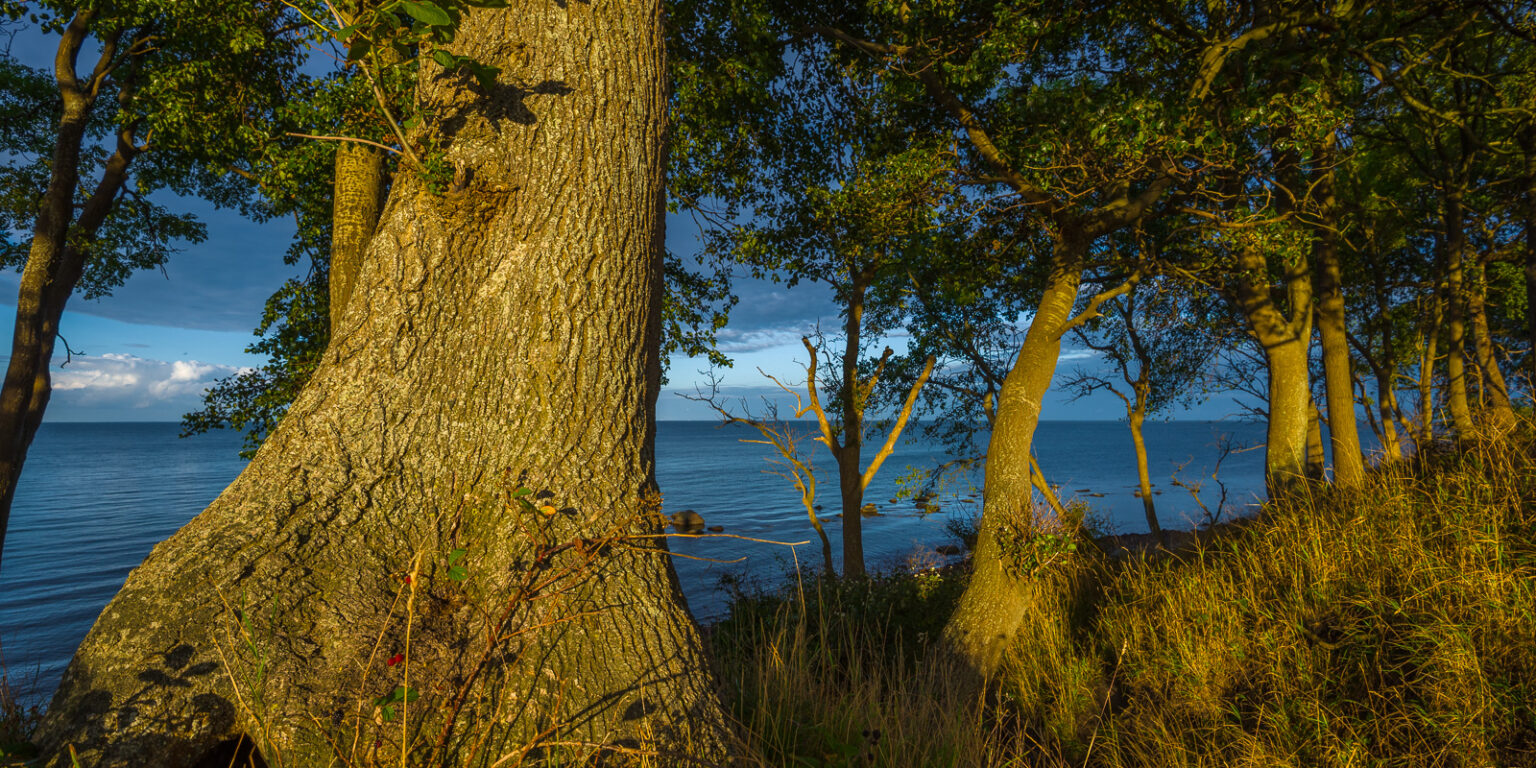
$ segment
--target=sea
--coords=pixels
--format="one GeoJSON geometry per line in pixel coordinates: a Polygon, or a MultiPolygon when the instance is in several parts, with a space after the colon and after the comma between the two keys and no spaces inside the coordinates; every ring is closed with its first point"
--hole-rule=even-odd
{"type": "MultiPolygon", "coordinates": [[[[151,550],[207,506],[243,469],[240,434],[225,431],[179,439],[176,423],[44,423],[32,445],[14,503],[0,575],[0,670],[23,704],[46,703],[79,642],[128,575],[151,550]]],[[[748,426],[675,421],[657,424],[657,472],[666,514],[690,508],[726,535],[671,539],[676,571],[693,613],[703,623],[722,617],[731,591],[744,583],[770,587],[821,563],[820,545],[792,483],[780,474],[772,448],[744,441],[757,436],[748,426]]],[[[936,565],[959,556],[939,551],[960,543],[955,532],[973,524],[980,511],[981,472],[945,469],[934,484],[936,494],[924,504],[914,502],[915,481],[956,458],[921,429],[910,427],[865,494],[879,514],[863,520],[866,561],[872,570],[936,565]]],[[[1263,423],[1242,421],[1150,422],[1145,429],[1158,514],[1164,528],[1193,528],[1225,497],[1228,516],[1240,514],[1263,493],[1263,423]]],[[[1039,426],[1034,442],[1042,470],[1064,499],[1087,503],[1094,523],[1109,532],[1130,533],[1147,530],[1128,428],[1116,421],[1046,421],[1039,426]]],[[[812,459],[822,474],[820,492],[824,522],[841,568],[836,467],[824,447],[812,459]]]]}

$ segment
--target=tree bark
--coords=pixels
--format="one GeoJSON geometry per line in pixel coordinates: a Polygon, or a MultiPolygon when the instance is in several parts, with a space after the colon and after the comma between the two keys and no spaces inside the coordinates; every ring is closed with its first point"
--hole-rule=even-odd
{"type": "Polygon", "coordinates": [[[1418,406],[1419,425],[1415,440],[1416,444],[1415,453],[1420,454],[1432,444],[1434,437],[1434,420],[1435,416],[1433,378],[1434,363],[1437,358],[1437,348],[1443,317],[1444,298],[1438,295],[1433,298],[1434,307],[1428,320],[1420,355],[1417,387],[1419,399],[1418,406]]]}
{"type": "Polygon", "coordinates": [[[1031,475],[1032,439],[1040,418],[1042,400],[1054,375],[1060,353],[1061,339],[1071,318],[1081,279],[1083,244],[1064,234],[1058,243],[1047,284],[1015,363],[1003,382],[987,455],[983,512],[973,561],[975,570],[944,631],[945,643],[984,678],[993,676],[999,668],[1008,643],[1024,620],[1024,595],[1004,543],[1034,529],[1031,475]]]}
{"type": "Polygon", "coordinates": [[[329,273],[330,323],[333,329],[338,328],[353,289],[366,249],[379,223],[387,182],[386,159],[383,152],[375,148],[350,142],[339,142],[336,147],[331,250],[329,273]]]}
{"type": "Polygon", "coordinates": [[[487,765],[537,750],[583,753],[623,749],[660,752],[662,762],[723,759],[727,732],[698,634],[686,611],[660,533],[654,495],[654,404],[658,393],[665,99],[660,2],[538,4],[466,13],[454,49],[502,70],[499,84],[485,94],[468,78],[425,64],[417,94],[464,189],[438,197],[412,174],[399,178],[354,287],[370,300],[348,302],[340,330],[307,387],[240,477],[203,513],[152,552],[97,621],[65,674],[37,740],[66,766],[66,743],[90,766],[194,766],[243,736],[254,740],[269,764],[312,765],[397,760],[436,765],[487,765]]]}
{"type": "Polygon", "coordinates": [[[1490,427],[1503,432],[1513,428],[1516,421],[1506,382],[1495,355],[1486,312],[1486,265],[1480,264],[1475,266],[1473,286],[1468,295],[1468,310],[1472,320],[1475,354],[1480,371],[1481,391],[1484,400],[1483,407],[1490,427]]]}
{"type": "MultiPolygon", "coordinates": [[[[1346,308],[1342,291],[1342,272],[1335,234],[1334,196],[1332,188],[1332,171],[1328,170],[1318,184],[1325,220],[1317,232],[1313,251],[1317,300],[1316,313],[1322,356],[1329,434],[1332,450],[1335,483],[1341,488],[1357,488],[1363,483],[1365,474],[1355,409],[1352,363],[1347,336],[1346,308]]],[[[1323,161],[1331,166],[1331,153],[1323,161]]]]}
{"type": "Polygon", "coordinates": [[[1524,270],[1526,293],[1528,347],[1526,357],[1528,397],[1536,402],[1536,124],[1532,124],[1522,134],[1522,146],[1524,153],[1525,170],[1524,211],[1526,244],[1524,270]]]}
{"type": "Polygon", "coordinates": [[[1462,199],[1459,191],[1453,191],[1446,194],[1443,226],[1445,231],[1446,267],[1445,284],[1446,288],[1447,372],[1447,405],[1451,415],[1453,428],[1459,440],[1471,436],[1474,425],[1469,403],[1466,375],[1465,300],[1464,273],[1465,242],[1462,199]]]}
{"type": "Polygon", "coordinates": [[[1139,488],[1150,533],[1162,538],[1162,530],[1159,524],[1153,499],[1147,455],[1143,432],[1145,416],[1145,396],[1138,392],[1137,403],[1130,411],[1129,422],[1137,464],[1139,488]]]}
{"type": "Polygon", "coordinates": [[[81,241],[88,241],[102,225],[127,175],[128,166],[137,152],[133,145],[131,127],[122,128],[117,150],[109,157],[92,195],[76,214],[75,193],[79,185],[82,144],[102,79],[117,55],[117,36],[103,40],[99,60],[91,77],[82,80],[77,71],[78,55],[89,35],[95,12],[87,10],[77,13],[63,31],[55,56],[55,78],[61,99],[61,114],[54,148],[49,185],[43,194],[18,292],[11,353],[0,395],[0,553],[3,549],[11,506],[30,444],[40,425],[51,394],[50,364],[63,309],[83,273],[87,253],[69,244],[72,236],[81,241]]]}
{"type": "Polygon", "coordinates": [[[1307,405],[1308,421],[1307,425],[1306,466],[1306,477],[1313,482],[1322,482],[1326,480],[1326,458],[1322,434],[1322,416],[1314,400],[1310,398],[1307,405]]]}
{"type": "Polygon", "coordinates": [[[1311,333],[1311,284],[1305,259],[1287,267],[1284,279],[1292,316],[1287,318],[1270,293],[1266,256],[1251,248],[1242,248],[1237,252],[1238,273],[1233,283],[1237,304],[1252,334],[1264,350],[1267,370],[1268,418],[1266,442],[1266,484],[1269,497],[1275,498],[1306,477],[1306,450],[1308,421],[1312,406],[1309,382],[1308,349],[1311,333]]]}
{"type": "Polygon", "coordinates": [[[841,521],[842,533],[843,571],[846,578],[861,579],[866,575],[862,543],[862,508],[864,492],[863,475],[860,465],[863,427],[862,419],[864,407],[862,400],[858,363],[861,340],[863,303],[868,280],[867,275],[856,269],[852,271],[849,302],[846,308],[845,329],[845,346],[842,358],[842,429],[841,446],[836,448],[842,516],[841,521]]]}

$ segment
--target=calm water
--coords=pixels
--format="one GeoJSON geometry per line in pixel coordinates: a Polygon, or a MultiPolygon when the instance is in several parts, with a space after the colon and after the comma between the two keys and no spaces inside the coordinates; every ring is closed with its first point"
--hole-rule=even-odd
{"type": "MultiPolygon", "coordinates": [[[[14,505],[0,576],[0,650],[12,684],[30,697],[47,698],[74,649],[128,574],[154,546],[202,510],[241,471],[240,436],[229,432],[178,440],[176,424],[45,424],[32,447],[14,505]]],[[[658,475],[668,512],[690,508],[730,534],[783,541],[811,541],[795,548],[720,538],[673,541],[675,552],[720,560],[747,558],[733,566],[675,557],[679,576],[695,613],[706,620],[723,609],[720,576],[745,573],[774,580],[799,564],[819,563],[819,546],[790,481],[767,473],[770,448],[741,442],[752,430],[700,422],[663,422],[658,428],[658,475]]],[[[1126,426],[1116,422],[1045,422],[1034,441],[1045,473],[1069,497],[1076,496],[1094,506],[1115,530],[1126,532],[1146,530],[1141,502],[1132,495],[1137,480],[1126,426]]],[[[946,459],[941,446],[910,438],[888,459],[866,496],[883,514],[864,520],[866,558],[871,566],[894,566],[915,558],[935,559],[934,546],[955,542],[944,526],[952,517],[976,514],[980,477],[953,476],[936,503],[942,511],[922,516],[910,500],[893,504],[898,478],[910,468],[932,468],[946,459]]],[[[1188,525],[1199,516],[1187,492],[1168,483],[1173,472],[1190,481],[1207,477],[1216,459],[1218,437],[1225,432],[1239,445],[1262,444],[1263,424],[1237,422],[1173,422],[1146,426],[1160,516],[1165,526],[1188,525]]],[[[1262,450],[1230,454],[1220,468],[1232,503],[1243,504],[1262,491],[1262,450]]],[[[815,465],[828,472],[820,488],[828,516],[838,507],[834,465],[823,448],[815,465]]],[[[835,551],[838,520],[827,520],[835,551]]]]}

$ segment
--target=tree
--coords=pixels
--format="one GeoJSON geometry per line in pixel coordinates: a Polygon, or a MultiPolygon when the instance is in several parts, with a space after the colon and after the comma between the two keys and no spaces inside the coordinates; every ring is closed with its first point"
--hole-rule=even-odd
{"type": "Polygon", "coordinates": [[[1154,535],[1162,536],[1153,498],[1143,426],[1147,417],[1163,411],[1183,399],[1207,365],[1214,351],[1213,341],[1191,314],[1194,303],[1180,293],[1188,288],[1166,280],[1143,282],[1112,304],[1104,318],[1073,330],[1082,345],[1097,352],[1116,369],[1123,384],[1081,369],[1064,385],[1081,397],[1101,389],[1109,391],[1123,401],[1137,464],[1140,492],[1149,529],[1154,535]]]}
{"type": "Polygon", "coordinates": [[[451,50],[502,70],[491,84],[425,61],[415,99],[432,115],[415,128],[423,142],[440,142],[457,183],[440,194],[417,174],[399,176],[356,280],[338,331],[314,375],[242,475],[200,516],[154,551],[105,611],[70,665],[41,730],[40,742],[57,752],[68,742],[92,765],[191,765],[232,740],[250,736],[270,762],[318,764],[346,758],[351,743],[440,764],[490,763],[532,751],[660,753],[663,760],[721,760],[728,735],[696,631],[687,615],[660,536],[653,473],[654,404],[660,381],[664,84],[659,2],[468,10],[451,50]]]}
{"type": "MultiPolygon", "coordinates": [[[[7,261],[21,263],[23,246],[10,240],[12,230],[31,228],[17,304],[14,335],[0,400],[0,546],[27,450],[43,418],[51,392],[49,367],[63,309],[83,280],[87,295],[101,295],[136,269],[161,264],[177,240],[200,240],[204,231],[190,218],[173,215],[146,198],[155,189],[202,196],[222,205],[240,204],[249,190],[242,179],[226,172],[227,165],[253,152],[261,137],[256,125],[268,119],[295,70],[296,34],[283,26],[284,13],[265,1],[234,12],[216,3],[144,0],[107,6],[60,1],[26,6],[25,11],[43,30],[60,35],[52,72],[53,92],[43,101],[36,75],[9,61],[5,66],[6,102],[31,102],[36,109],[8,135],[4,225],[7,261]]],[[[15,19],[23,13],[22,6],[5,2],[0,10],[15,19]]]]}

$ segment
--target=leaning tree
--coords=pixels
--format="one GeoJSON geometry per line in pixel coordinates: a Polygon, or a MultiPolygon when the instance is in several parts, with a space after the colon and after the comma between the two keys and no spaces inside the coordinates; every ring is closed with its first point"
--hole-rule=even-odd
{"type": "Polygon", "coordinates": [[[443,58],[423,65],[416,95],[424,120],[406,137],[452,172],[439,176],[400,174],[331,343],[308,385],[238,479],[203,513],[152,552],[100,617],[68,668],[39,739],[66,766],[70,744],[84,765],[192,766],[253,742],[268,764],[312,765],[385,759],[449,765],[491,764],[558,750],[717,758],[725,753],[726,723],[656,525],[653,461],[654,403],[659,387],[664,93],[660,2],[545,3],[466,11],[443,58]],[[500,69],[493,78],[473,76],[455,56],[500,69]]]}

